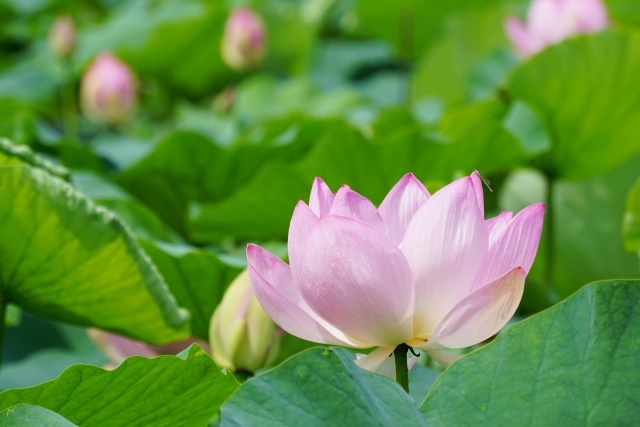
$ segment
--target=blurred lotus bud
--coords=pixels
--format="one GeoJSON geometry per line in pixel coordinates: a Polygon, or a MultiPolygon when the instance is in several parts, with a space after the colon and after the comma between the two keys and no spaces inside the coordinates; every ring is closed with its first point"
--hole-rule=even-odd
{"type": "Polygon", "coordinates": [[[277,357],[281,335],[273,322],[263,310],[253,292],[248,273],[246,269],[231,283],[213,316],[210,326],[210,342],[213,358],[219,367],[234,371],[241,370],[253,372],[270,363],[277,357]]]}
{"type": "Polygon", "coordinates": [[[48,34],[48,43],[53,52],[58,56],[62,58],[68,58],[74,53],[76,45],[76,33],[74,23],[70,16],[63,15],[57,17],[51,27],[48,34]]]}
{"type": "Polygon", "coordinates": [[[602,0],[533,0],[528,9],[526,23],[521,22],[518,18],[510,17],[505,21],[506,33],[520,56],[527,57],[537,53],[546,47],[560,42],[574,35],[596,32],[605,29],[609,23],[608,15],[606,7],[602,0]]]}
{"type": "Polygon", "coordinates": [[[258,65],[262,60],[266,52],[266,28],[262,19],[250,9],[246,7],[239,7],[234,9],[227,20],[221,46],[223,60],[232,68],[239,70],[244,70],[252,68],[258,65]]]}
{"type": "Polygon", "coordinates": [[[110,362],[105,368],[113,369],[126,359],[133,356],[141,356],[151,358],[161,355],[174,355],[179,353],[193,343],[196,343],[208,352],[210,350],[207,344],[193,338],[169,344],[157,346],[152,346],[145,343],[127,338],[97,329],[89,328],[87,332],[90,338],[110,362]]]}
{"type": "Polygon", "coordinates": [[[92,62],[83,75],[80,88],[81,106],[85,115],[92,121],[96,123],[110,123],[115,124],[125,121],[131,117],[137,106],[137,80],[134,74],[128,66],[109,53],[102,53],[92,62]]]}

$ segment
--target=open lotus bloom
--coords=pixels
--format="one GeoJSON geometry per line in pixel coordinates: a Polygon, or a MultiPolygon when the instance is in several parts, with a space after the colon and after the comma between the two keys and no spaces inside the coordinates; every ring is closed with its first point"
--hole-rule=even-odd
{"type": "Polygon", "coordinates": [[[369,200],[344,185],[335,195],[319,177],[313,183],[309,205],[301,201],[297,204],[290,224],[288,245],[290,265],[256,245],[248,244],[247,253],[250,276],[256,296],[267,313],[282,329],[305,340],[355,348],[380,347],[355,363],[371,371],[377,371],[397,346],[402,343],[422,349],[445,367],[459,357],[439,351],[467,347],[484,341],[499,331],[513,315],[521,299],[526,276],[537,252],[545,206],[541,204],[531,205],[515,216],[510,211],[485,221],[482,184],[478,174],[474,173],[448,185],[433,195],[411,174],[404,176],[386,197],[378,209],[369,200]]]}
{"type": "Polygon", "coordinates": [[[123,122],[131,118],[137,107],[138,96],[137,91],[138,86],[137,79],[132,70],[124,63],[109,53],[101,53],[92,63],[85,72],[81,80],[80,95],[81,106],[84,113],[90,120],[96,123],[110,123],[114,124],[123,122]]]}
{"type": "Polygon", "coordinates": [[[510,17],[505,22],[506,32],[519,54],[524,57],[532,56],[546,47],[557,43],[575,35],[600,31],[608,26],[608,16],[606,8],[601,0],[533,0],[528,10],[526,23],[521,22],[518,18],[510,17]]]}

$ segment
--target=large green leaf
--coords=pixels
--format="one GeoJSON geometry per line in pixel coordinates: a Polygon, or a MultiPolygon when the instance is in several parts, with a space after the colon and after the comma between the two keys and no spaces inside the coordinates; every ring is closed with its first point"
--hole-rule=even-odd
{"type": "Polygon", "coordinates": [[[233,376],[222,373],[204,350],[195,344],[177,356],[162,356],[151,359],[140,357],[129,358],[112,372],[91,365],[73,365],[55,380],[31,388],[10,390],[0,393],[0,409],[5,409],[20,403],[29,403],[49,409],[84,427],[98,426],[115,427],[157,426],[186,427],[206,425],[238,386],[233,376]]]}
{"type": "Polygon", "coordinates": [[[154,343],[163,343],[179,340],[187,335],[187,314],[180,310],[162,279],[121,222],[109,212],[96,206],[65,182],[42,171],[25,165],[0,166],[0,196],[5,201],[0,208],[0,275],[2,279],[1,291],[4,301],[8,300],[37,315],[86,326],[93,326],[154,343]]]}
{"type": "Polygon", "coordinates": [[[385,377],[362,370],[355,365],[352,354],[340,349],[309,349],[269,372],[247,381],[222,408],[222,427],[258,426],[271,427],[302,425],[311,427],[356,425],[361,426],[426,426],[414,402],[396,383],[385,377]]]}
{"type": "Polygon", "coordinates": [[[236,276],[240,273],[241,269],[229,265],[221,261],[215,254],[186,246],[156,243],[144,240],[139,240],[142,247],[154,262],[181,306],[189,310],[191,314],[191,330],[192,334],[205,340],[209,338],[209,324],[214,311],[221,300],[227,287],[236,276]]]}
{"type": "Polygon", "coordinates": [[[623,165],[601,176],[580,183],[562,182],[556,184],[554,201],[556,205],[554,242],[556,253],[554,269],[554,287],[561,297],[569,296],[585,283],[613,278],[640,278],[640,264],[637,256],[625,251],[620,227],[625,213],[626,198],[629,190],[633,185],[640,169],[640,156],[636,156],[623,165]]]}
{"type": "Polygon", "coordinates": [[[119,184],[154,210],[173,228],[184,233],[185,229],[184,220],[189,203],[214,203],[229,196],[241,185],[247,182],[265,161],[294,160],[303,155],[314,140],[327,129],[343,126],[340,122],[294,119],[278,121],[254,130],[257,135],[249,135],[247,139],[227,148],[222,148],[200,134],[183,131],[178,131],[168,134],[150,153],[135,164],[123,171],[116,179],[119,184]]]}
{"type": "Polygon", "coordinates": [[[640,180],[637,180],[628,195],[626,209],[623,224],[623,232],[625,248],[628,251],[640,252],[640,180]]]}
{"type": "Polygon", "coordinates": [[[601,33],[572,39],[544,51],[516,69],[506,84],[506,92],[509,96],[523,101],[533,107],[544,119],[552,137],[553,146],[550,152],[541,158],[541,165],[552,175],[574,179],[588,178],[611,169],[625,161],[640,150],[640,83],[637,78],[637,70],[640,66],[640,33],[608,31],[601,33]]]}
{"type": "Polygon", "coordinates": [[[185,208],[190,201],[200,201],[215,200],[218,193],[223,190],[221,177],[224,165],[224,151],[210,140],[196,133],[180,131],[169,135],[159,142],[151,153],[126,170],[117,177],[117,183],[152,208],[171,226],[179,231],[184,231],[183,221],[185,208]]]}
{"type": "Polygon", "coordinates": [[[20,404],[0,412],[0,427],[75,427],[77,426],[58,414],[49,410],[38,406],[27,404],[20,404]]]}
{"type": "Polygon", "coordinates": [[[470,425],[495,427],[520,425],[541,426],[600,426],[604,425],[631,426],[636,422],[640,403],[640,377],[635,374],[639,368],[640,336],[640,281],[610,281],[591,284],[569,299],[502,332],[494,342],[455,363],[439,377],[421,408],[428,421],[433,427],[470,425]]]}

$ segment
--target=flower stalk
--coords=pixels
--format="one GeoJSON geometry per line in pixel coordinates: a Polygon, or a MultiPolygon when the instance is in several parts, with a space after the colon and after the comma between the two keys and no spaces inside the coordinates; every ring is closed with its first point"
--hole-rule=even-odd
{"type": "Polygon", "coordinates": [[[395,362],[396,376],[396,382],[409,394],[409,381],[408,376],[409,370],[408,368],[407,355],[410,347],[405,344],[399,344],[394,351],[395,362]]]}

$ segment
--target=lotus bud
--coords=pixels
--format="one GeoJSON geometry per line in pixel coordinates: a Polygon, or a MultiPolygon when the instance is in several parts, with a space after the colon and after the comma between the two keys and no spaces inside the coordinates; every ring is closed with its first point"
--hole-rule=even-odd
{"type": "Polygon", "coordinates": [[[519,55],[523,57],[528,57],[537,53],[546,47],[560,42],[574,35],[596,32],[605,29],[609,23],[607,10],[602,0],[533,0],[528,10],[526,23],[521,22],[518,18],[510,17],[505,21],[506,32],[519,55]]]}
{"type": "Polygon", "coordinates": [[[252,68],[258,65],[262,60],[266,52],[266,28],[264,23],[260,16],[247,7],[239,7],[233,10],[226,23],[221,46],[222,55],[223,59],[228,66],[237,70],[244,70],[252,68]]]}
{"type": "Polygon", "coordinates": [[[76,33],[74,23],[70,16],[63,15],[57,17],[51,27],[48,34],[48,43],[53,52],[58,56],[62,58],[68,58],[74,53],[76,46],[76,33]]]}
{"type": "Polygon", "coordinates": [[[213,359],[221,368],[226,368],[232,371],[242,370],[252,372],[273,362],[278,353],[281,335],[272,321],[260,305],[253,292],[248,272],[245,270],[231,283],[213,316],[210,326],[210,341],[213,359]]]}
{"type": "Polygon", "coordinates": [[[81,104],[84,114],[92,121],[96,123],[108,123],[115,124],[123,122],[130,118],[136,110],[137,104],[137,80],[134,74],[128,66],[109,53],[101,53],[93,62],[85,72],[82,78],[80,92],[81,104]]]}

